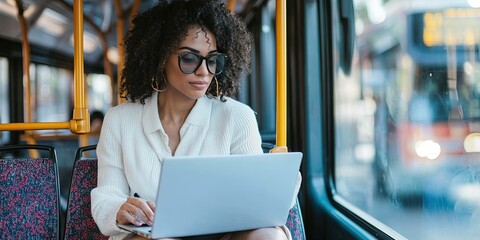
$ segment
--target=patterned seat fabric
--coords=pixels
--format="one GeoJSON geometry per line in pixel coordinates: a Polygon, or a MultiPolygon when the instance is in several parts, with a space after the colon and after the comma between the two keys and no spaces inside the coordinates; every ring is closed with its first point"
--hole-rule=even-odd
{"type": "Polygon", "coordinates": [[[292,237],[293,240],[304,240],[306,239],[305,234],[303,221],[300,208],[298,203],[298,201],[290,211],[287,220],[286,227],[290,230],[292,237]]]}
{"type": "MultiPolygon", "coordinates": [[[[292,236],[292,240],[305,240],[306,238],[303,221],[299,204],[298,205],[298,201],[290,211],[287,219],[286,226],[290,231],[292,236]]],[[[262,142],[262,148],[264,153],[269,153],[272,149],[276,147],[276,145],[271,143],[266,142],[262,142]]]]}
{"type": "Polygon", "coordinates": [[[90,191],[97,185],[97,159],[87,159],[83,158],[76,161],[74,166],[67,209],[65,239],[108,239],[108,237],[102,234],[95,223],[91,214],[91,206],[90,191]]]}
{"type": "Polygon", "coordinates": [[[58,239],[59,222],[58,183],[57,167],[55,161],[47,158],[29,159],[0,159],[0,239],[58,239]]]}
{"type": "MultiPolygon", "coordinates": [[[[90,191],[97,185],[97,159],[89,158],[83,158],[85,159],[80,159],[75,162],[70,190],[69,203],[68,201],[66,224],[65,239],[107,239],[109,238],[101,234],[91,215],[91,206],[90,191]]],[[[300,208],[297,202],[291,210],[290,210],[286,225],[289,229],[292,235],[293,240],[305,240],[305,235],[303,222],[300,208]]],[[[94,148],[91,146],[90,150],[94,148]]]]}

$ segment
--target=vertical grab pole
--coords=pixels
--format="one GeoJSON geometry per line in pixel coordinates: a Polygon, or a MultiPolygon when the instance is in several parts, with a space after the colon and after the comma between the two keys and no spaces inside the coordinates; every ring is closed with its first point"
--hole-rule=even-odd
{"type": "Polygon", "coordinates": [[[235,8],[236,0],[228,0],[227,4],[227,8],[233,15],[235,8]]]}
{"type": "Polygon", "coordinates": [[[24,14],[23,4],[21,0],[15,0],[18,12],[18,19],[20,26],[21,33],[22,39],[22,56],[23,78],[23,82],[25,89],[25,98],[24,96],[25,104],[26,118],[27,118],[25,122],[32,122],[31,107],[31,90],[30,85],[31,81],[30,74],[30,52],[28,36],[28,28],[27,23],[23,14],[24,14]]]}
{"type": "Polygon", "coordinates": [[[131,22],[138,13],[139,8],[142,0],[135,0],[132,5],[130,15],[125,14],[127,13],[123,9],[121,0],[115,0],[114,5],[118,17],[116,26],[117,34],[117,45],[118,53],[119,57],[117,67],[117,92],[118,90],[117,99],[118,97],[117,104],[124,103],[126,99],[121,97],[121,90],[122,80],[121,76],[125,61],[125,48],[124,43],[125,31],[125,27],[126,17],[130,16],[131,21],[126,24],[128,25],[130,30],[132,26],[131,22]]]}
{"type": "Polygon", "coordinates": [[[286,85],[286,0],[276,0],[276,56],[276,70],[277,68],[276,83],[277,88],[276,91],[276,143],[277,147],[273,151],[278,151],[287,152],[287,147],[286,141],[287,135],[287,115],[286,96],[287,98],[286,85]]]}
{"type": "MultiPolygon", "coordinates": [[[[25,89],[24,95],[24,99],[25,105],[24,112],[26,112],[26,122],[30,123],[32,122],[31,95],[31,90],[30,86],[31,82],[30,71],[30,52],[28,34],[28,28],[26,20],[24,14],[23,4],[21,0],[15,0],[18,12],[18,21],[19,21],[22,38],[22,61],[23,77],[23,81],[25,89]]],[[[33,131],[26,131],[26,140],[28,144],[36,144],[36,141],[33,137],[33,131]]],[[[29,153],[32,158],[38,158],[40,153],[36,150],[30,149],[29,153]]]]}
{"type": "Polygon", "coordinates": [[[118,18],[117,19],[116,29],[117,33],[117,46],[119,58],[117,66],[117,87],[118,95],[117,93],[118,100],[118,104],[125,102],[125,98],[121,98],[121,83],[122,85],[121,73],[123,69],[124,65],[124,40],[125,32],[124,34],[125,22],[125,16],[120,0],[114,0],[114,4],[118,18]]]}
{"type": "Polygon", "coordinates": [[[70,128],[72,132],[77,133],[86,133],[90,132],[90,122],[88,110],[86,106],[85,92],[84,69],[83,35],[84,31],[83,26],[83,0],[75,0],[73,9],[74,17],[74,83],[75,87],[74,92],[74,101],[73,118],[70,122],[70,128]]]}

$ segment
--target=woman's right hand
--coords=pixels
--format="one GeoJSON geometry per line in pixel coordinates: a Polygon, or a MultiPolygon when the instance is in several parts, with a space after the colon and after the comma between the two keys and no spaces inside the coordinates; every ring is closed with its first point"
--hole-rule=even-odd
{"type": "Polygon", "coordinates": [[[139,226],[146,224],[151,226],[153,224],[153,220],[155,208],[155,203],[136,197],[129,197],[126,202],[122,205],[117,213],[116,217],[117,223],[122,224],[128,224],[130,223],[139,226]]]}

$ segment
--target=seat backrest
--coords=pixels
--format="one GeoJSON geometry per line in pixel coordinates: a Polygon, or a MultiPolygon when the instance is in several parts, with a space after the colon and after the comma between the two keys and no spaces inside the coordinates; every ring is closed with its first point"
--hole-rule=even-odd
{"type": "Polygon", "coordinates": [[[95,223],[91,214],[91,203],[90,192],[97,184],[97,158],[87,158],[83,157],[83,152],[94,150],[96,149],[96,145],[91,145],[93,146],[82,147],[77,150],[72,176],[69,194],[67,209],[65,235],[64,233],[65,239],[108,239],[108,237],[102,234],[95,223]]]}
{"type": "MultiPolygon", "coordinates": [[[[292,236],[292,240],[305,240],[306,238],[301,210],[298,201],[296,201],[296,204],[290,210],[289,214],[287,219],[286,226],[290,231],[292,236]]],[[[271,149],[275,148],[276,146],[277,145],[271,143],[263,142],[262,144],[262,148],[264,152],[265,153],[269,153],[271,149]]]]}
{"type": "Polygon", "coordinates": [[[59,218],[60,214],[59,199],[59,181],[55,150],[51,147],[38,145],[21,145],[17,146],[10,146],[0,147],[0,194],[1,198],[0,203],[0,239],[59,239],[59,218]],[[33,149],[45,151],[49,152],[49,157],[32,158],[26,157],[18,157],[20,151],[33,149]]]}
{"type": "Polygon", "coordinates": [[[292,209],[290,209],[289,215],[287,219],[286,226],[290,231],[292,236],[292,240],[305,240],[306,238],[301,210],[299,205],[297,200],[297,202],[292,209]]]}
{"type": "MultiPolygon", "coordinates": [[[[73,171],[67,210],[65,239],[107,239],[109,238],[101,234],[91,215],[91,206],[90,191],[96,186],[97,180],[97,158],[82,158],[83,152],[96,149],[96,145],[93,146],[83,147],[77,150],[76,158],[73,171]]],[[[300,208],[298,201],[290,211],[286,225],[289,229],[292,235],[293,240],[306,240],[303,221],[300,208]]],[[[264,145],[269,147],[272,145],[264,145]]]]}

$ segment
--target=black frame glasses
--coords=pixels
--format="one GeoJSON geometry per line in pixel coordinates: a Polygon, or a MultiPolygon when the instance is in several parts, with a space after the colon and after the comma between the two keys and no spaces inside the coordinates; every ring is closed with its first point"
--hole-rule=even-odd
{"type": "Polygon", "coordinates": [[[178,64],[181,71],[186,74],[191,74],[197,71],[204,59],[205,60],[208,72],[214,75],[218,75],[222,73],[224,69],[227,59],[227,55],[223,53],[216,53],[210,54],[205,57],[194,52],[186,51],[178,54],[178,64]]]}

